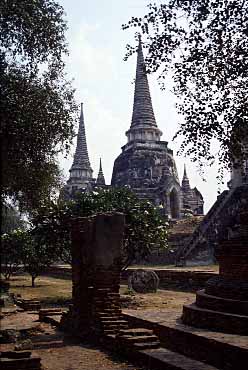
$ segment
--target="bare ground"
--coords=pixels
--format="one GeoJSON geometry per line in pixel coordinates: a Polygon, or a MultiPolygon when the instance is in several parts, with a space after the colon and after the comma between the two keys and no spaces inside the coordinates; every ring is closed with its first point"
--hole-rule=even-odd
{"type": "MultiPolygon", "coordinates": [[[[32,355],[41,357],[42,366],[44,370],[97,370],[101,369],[110,370],[142,370],[142,368],[133,365],[119,356],[114,355],[92,344],[86,343],[82,343],[79,339],[68,336],[64,336],[64,334],[49,324],[37,322],[38,314],[22,313],[13,314],[4,318],[1,327],[2,329],[11,328],[19,329],[24,328],[30,328],[28,337],[31,341],[27,349],[32,349],[32,355]]],[[[14,344],[1,344],[0,350],[14,350],[14,344]]]]}
{"type": "MultiPolygon", "coordinates": [[[[37,299],[41,301],[43,305],[53,305],[55,304],[63,306],[71,299],[71,281],[66,279],[61,279],[45,276],[37,278],[36,287],[32,289],[29,275],[22,275],[20,276],[16,276],[10,280],[10,292],[17,294],[21,294],[21,297],[27,299],[37,299]]],[[[172,310],[182,306],[184,304],[193,302],[195,295],[190,292],[170,290],[158,290],[157,293],[149,293],[143,294],[137,293],[133,294],[129,292],[127,286],[122,285],[120,291],[123,296],[123,307],[140,310],[153,309],[168,309],[172,310]]]]}

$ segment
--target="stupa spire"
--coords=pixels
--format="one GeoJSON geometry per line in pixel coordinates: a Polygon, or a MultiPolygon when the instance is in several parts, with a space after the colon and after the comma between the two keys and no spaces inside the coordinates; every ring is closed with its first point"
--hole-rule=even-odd
{"type": "Polygon", "coordinates": [[[139,41],[137,55],[137,61],[136,72],[135,85],[134,98],[132,119],[131,124],[131,128],[137,125],[157,126],[154,114],[150,93],[147,75],[145,70],[145,66],[143,53],[142,46],[141,36],[139,34],[139,41]]]}
{"type": "Polygon", "coordinates": [[[96,183],[98,185],[105,185],[105,180],[104,175],[102,169],[102,164],[101,159],[100,157],[100,162],[98,175],[96,183]]]}
{"type": "Polygon", "coordinates": [[[184,179],[188,179],[186,168],[186,164],[184,164],[184,172],[183,177],[184,179]]]}
{"type": "Polygon", "coordinates": [[[190,188],[189,180],[186,169],[186,164],[184,164],[184,172],[182,182],[182,188],[186,189],[190,188]]]}
{"type": "Polygon", "coordinates": [[[90,164],[88,152],[87,147],[84,118],[83,109],[83,103],[81,103],[81,112],[80,116],[78,132],[77,139],[77,144],[73,162],[71,169],[75,167],[82,169],[92,170],[90,164]]]}

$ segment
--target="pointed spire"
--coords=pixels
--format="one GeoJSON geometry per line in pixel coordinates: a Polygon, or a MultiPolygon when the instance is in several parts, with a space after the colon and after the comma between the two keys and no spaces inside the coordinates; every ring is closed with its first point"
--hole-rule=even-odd
{"type": "Polygon", "coordinates": [[[153,110],[148,81],[147,75],[145,71],[145,66],[143,53],[142,46],[141,37],[139,34],[139,40],[137,56],[137,63],[136,72],[135,87],[134,98],[132,119],[131,124],[131,128],[139,124],[153,126],[157,126],[153,110]]]}
{"type": "Polygon", "coordinates": [[[186,165],[184,163],[184,172],[182,182],[182,187],[184,191],[190,189],[189,179],[188,178],[186,169],[186,165]]]}
{"type": "Polygon", "coordinates": [[[184,171],[183,178],[188,179],[186,168],[186,164],[184,164],[184,171]]]}
{"type": "Polygon", "coordinates": [[[81,103],[81,110],[77,140],[77,144],[73,162],[72,167],[76,167],[82,169],[92,170],[90,164],[87,147],[84,118],[83,111],[83,103],[81,103]]]}
{"type": "Polygon", "coordinates": [[[105,185],[105,180],[104,175],[102,169],[102,164],[101,159],[100,157],[100,162],[98,175],[96,183],[98,185],[105,185]]]}

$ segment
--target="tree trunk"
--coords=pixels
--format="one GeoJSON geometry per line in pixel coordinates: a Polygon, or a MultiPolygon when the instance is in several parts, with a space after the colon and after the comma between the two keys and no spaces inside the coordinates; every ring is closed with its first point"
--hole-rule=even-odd
{"type": "Polygon", "coordinates": [[[34,275],[30,276],[32,277],[32,287],[35,287],[35,282],[36,276],[32,276],[34,275]]]}

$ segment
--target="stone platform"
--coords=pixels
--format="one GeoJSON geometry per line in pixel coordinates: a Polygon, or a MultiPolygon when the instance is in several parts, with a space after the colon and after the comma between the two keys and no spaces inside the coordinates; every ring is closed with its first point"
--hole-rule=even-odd
{"type": "Polygon", "coordinates": [[[223,370],[246,370],[248,361],[248,337],[239,335],[222,333],[188,326],[183,324],[181,320],[181,311],[178,312],[165,310],[161,311],[153,310],[137,311],[139,310],[123,310],[124,318],[128,320],[129,324],[135,327],[141,326],[149,329],[153,329],[155,333],[159,338],[163,347],[171,351],[173,351],[190,358],[216,367],[223,370]]]}
{"type": "Polygon", "coordinates": [[[207,294],[205,290],[201,290],[196,293],[196,302],[197,303],[183,306],[183,311],[182,320],[184,324],[206,329],[210,328],[219,331],[233,334],[248,335],[248,301],[245,301],[227,298],[207,294]]]}

